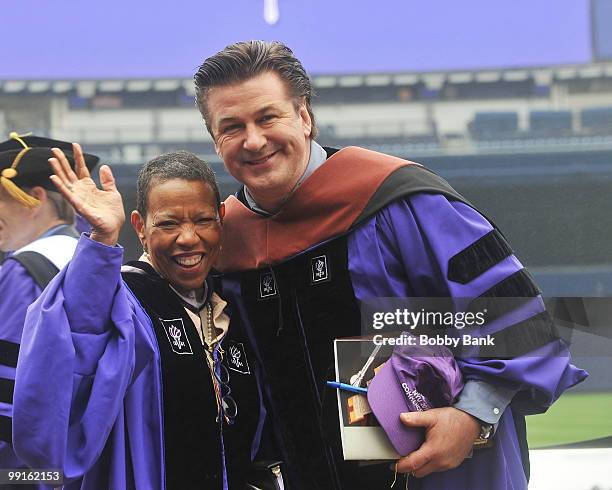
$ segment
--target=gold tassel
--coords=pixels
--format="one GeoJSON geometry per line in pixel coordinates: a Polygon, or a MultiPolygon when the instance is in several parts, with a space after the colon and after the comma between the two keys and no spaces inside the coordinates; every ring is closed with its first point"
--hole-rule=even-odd
{"type": "Polygon", "coordinates": [[[25,148],[23,149],[29,148],[28,145],[21,138],[29,136],[33,133],[28,133],[20,135],[16,132],[12,132],[10,133],[9,134],[9,138],[17,141],[25,148]]]}
{"type": "Polygon", "coordinates": [[[0,183],[9,195],[28,208],[33,208],[41,204],[40,200],[28,194],[17,186],[12,180],[18,174],[16,168],[25,154],[31,149],[21,138],[30,134],[19,135],[15,132],[11,132],[9,137],[16,140],[25,147],[18,153],[11,166],[11,167],[3,169],[0,174],[0,183]]]}
{"type": "Polygon", "coordinates": [[[5,171],[10,169],[4,169],[2,172],[3,176],[0,176],[0,183],[3,187],[8,193],[12,197],[25,206],[29,208],[33,208],[40,205],[41,201],[38,199],[28,194],[21,189],[13,182],[8,178],[4,176],[5,171]]]}

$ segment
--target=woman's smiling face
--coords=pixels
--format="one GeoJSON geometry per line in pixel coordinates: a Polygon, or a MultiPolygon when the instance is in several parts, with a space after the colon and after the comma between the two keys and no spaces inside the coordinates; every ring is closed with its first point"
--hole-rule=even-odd
{"type": "Polygon", "coordinates": [[[172,179],[152,184],[147,199],[147,214],[144,220],[136,210],[131,220],[143,245],[148,252],[152,265],[177,291],[184,293],[202,288],[205,279],[219,256],[222,227],[215,195],[211,187],[205,182],[180,179],[172,179]]]}

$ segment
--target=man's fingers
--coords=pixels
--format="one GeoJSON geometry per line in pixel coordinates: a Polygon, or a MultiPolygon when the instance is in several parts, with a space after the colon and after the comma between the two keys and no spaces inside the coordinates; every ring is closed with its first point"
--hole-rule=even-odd
{"type": "Polygon", "coordinates": [[[81,147],[78,143],[72,143],[75,165],[76,174],[79,179],[85,178],[89,178],[90,176],[89,170],[87,168],[81,147]]]}
{"type": "Polygon", "coordinates": [[[436,471],[440,471],[442,469],[437,467],[437,465],[433,462],[429,462],[424,465],[411,473],[414,474],[412,475],[418,478],[422,478],[436,471]]]}
{"type": "Polygon", "coordinates": [[[402,458],[398,462],[398,472],[405,473],[409,473],[417,471],[421,468],[428,463],[431,458],[431,454],[429,448],[425,442],[419,449],[402,458]]]}
{"type": "MultiPolygon", "coordinates": [[[[433,456],[431,444],[426,440],[419,449],[411,453],[407,456],[399,460],[398,471],[405,473],[414,472],[420,469],[431,460],[433,456]]],[[[399,418],[405,426],[412,427],[424,427],[426,430],[435,425],[436,419],[435,409],[431,411],[402,413],[399,418]]]]}
{"type": "Polygon", "coordinates": [[[64,183],[65,183],[69,182],[65,173],[62,166],[57,158],[49,158],[48,161],[55,175],[64,183]]]}
{"type": "Polygon", "coordinates": [[[101,165],[99,172],[100,181],[102,188],[106,191],[116,191],[116,186],[114,177],[110,168],[108,165],[101,165]]]}
{"type": "Polygon", "coordinates": [[[403,424],[409,427],[422,427],[426,428],[430,427],[434,425],[436,421],[434,410],[428,410],[430,411],[418,412],[409,412],[400,414],[400,419],[403,424]]]}
{"type": "Polygon", "coordinates": [[[426,476],[432,473],[437,472],[447,471],[451,469],[455,468],[462,462],[443,455],[432,455],[431,459],[421,466],[417,468],[413,471],[414,476],[421,478],[426,476]]]}
{"type": "Polygon", "coordinates": [[[64,181],[69,183],[77,181],[76,175],[72,169],[63,151],[58,148],[52,148],[52,152],[55,157],[58,161],[60,167],[62,171],[62,175],[59,175],[64,181]]]}
{"type": "Polygon", "coordinates": [[[51,174],[50,179],[55,186],[61,194],[65,197],[69,192],[67,188],[62,181],[63,180],[56,175],[52,175],[51,174]]]}

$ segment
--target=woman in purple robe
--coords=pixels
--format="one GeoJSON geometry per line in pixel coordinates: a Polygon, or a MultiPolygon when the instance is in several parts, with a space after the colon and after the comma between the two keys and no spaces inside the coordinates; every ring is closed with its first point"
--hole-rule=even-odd
{"type": "Polygon", "coordinates": [[[31,467],[62,470],[68,488],[95,489],[243,489],[249,468],[259,447],[265,415],[258,386],[255,361],[237,311],[231,314],[225,302],[216,294],[209,273],[219,254],[224,209],[212,171],[205,162],[186,152],[169,153],[153,160],[141,168],[137,186],[137,209],[131,213],[131,222],[144,248],[141,258],[122,267],[123,248],[116,243],[125,218],[122,201],[109,166],[100,167],[101,190],[96,186],[84,164],[80,147],[75,144],[76,172],[71,170],[62,151],[54,149],[52,180],[60,192],[91,225],[91,234],[81,237],[72,261],[63,269],[27,313],[15,384],[13,430],[15,452],[31,467]]]}

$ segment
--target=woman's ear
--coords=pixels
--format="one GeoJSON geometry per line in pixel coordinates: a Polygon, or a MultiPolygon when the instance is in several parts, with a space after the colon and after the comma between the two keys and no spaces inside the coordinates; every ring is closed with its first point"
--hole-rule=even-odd
{"type": "Polygon", "coordinates": [[[137,235],[143,247],[143,250],[147,251],[146,239],[144,231],[145,227],[145,220],[137,210],[133,210],[130,217],[131,224],[137,235]]]}

